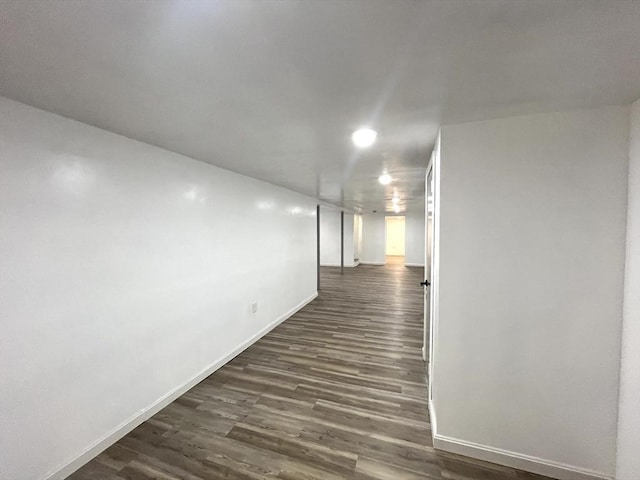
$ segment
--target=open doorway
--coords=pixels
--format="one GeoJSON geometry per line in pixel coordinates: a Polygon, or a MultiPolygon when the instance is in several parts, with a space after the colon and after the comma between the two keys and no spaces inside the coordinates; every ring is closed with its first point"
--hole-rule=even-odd
{"type": "Polygon", "coordinates": [[[405,216],[387,216],[385,219],[385,247],[386,263],[399,264],[404,264],[405,254],[405,216]]]}

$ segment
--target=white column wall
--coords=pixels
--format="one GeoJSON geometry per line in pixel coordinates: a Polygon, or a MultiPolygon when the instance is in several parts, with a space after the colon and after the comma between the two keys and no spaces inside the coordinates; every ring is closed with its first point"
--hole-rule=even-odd
{"type": "Polygon", "coordinates": [[[363,227],[362,244],[361,263],[368,264],[385,265],[385,218],[384,214],[362,214],[363,227]]]}
{"type": "MultiPolygon", "coordinates": [[[[340,245],[341,241],[340,210],[336,210],[328,207],[321,207],[320,218],[320,260],[321,266],[332,266],[336,267],[341,265],[341,254],[340,245]]],[[[354,259],[356,255],[356,245],[357,239],[354,235],[355,215],[345,212],[344,217],[344,267],[352,267],[356,266],[354,259]]]]}
{"type": "Polygon", "coordinates": [[[640,478],[640,306],[640,99],[631,108],[628,190],[626,247],[623,320],[618,430],[616,480],[636,480],[640,478]]]}
{"type": "Polygon", "coordinates": [[[320,206],[320,262],[321,266],[340,266],[340,211],[320,206]]]}
{"type": "Polygon", "coordinates": [[[629,108],[611,107],[597,109],[516,117],[442,127],[439,175],[439,265],[434,394],[436,444],[456,451],[565,478],[578,478],[576,472],[611,478],[614,473],[621,330],[629,139],[629,108]]]}
{"type": "Polygon", "coordinates": [[[425,260],[426,247],[425,238],[425,213],[424,208],[422,210],[418,209],[406,212],[405,229],[406,227],[405,238],[405,265],[410,266],[425,266],[425,260]]]}

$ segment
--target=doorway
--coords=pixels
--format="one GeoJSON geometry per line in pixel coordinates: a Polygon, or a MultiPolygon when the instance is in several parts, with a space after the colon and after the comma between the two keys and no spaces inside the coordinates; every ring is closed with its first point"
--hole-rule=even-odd
{"type": "Polygon", "coordinates": [[[385,219],[385,247],[386,263],[392,263],[396,264],[400,263],[404,263],[405,249],[405,216],[387,216],[385,219]]]}

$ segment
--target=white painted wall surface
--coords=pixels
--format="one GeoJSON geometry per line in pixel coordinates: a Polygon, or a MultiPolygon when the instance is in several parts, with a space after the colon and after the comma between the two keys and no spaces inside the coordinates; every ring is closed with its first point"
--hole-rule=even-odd
{"type": "Polygon", "coordinates": [[[362,218],[363,229],[362,240],[361,264],[377,264],[381,265],[385,264],[385,214],[364,214],[362,218]]]}
{"type": "Polygon", "coordinates": [[[503,461],[511,453],[527,465],[529,461],[611,477],[614,473],[620,349],[629,138],[629,109],[625,106],[508,118],[442,127],[440,178],[439,322],[436,341],[434,394],[438,435],[474,451],[492,451],[503,461]]]}
{"type": "Polygon", "coordinates": [[[405,216],[387,216],[385,219],[385,253],[389,256],[405,256],[405,235],[406,231],[405,226],[405,216]]]}
{"type": "Polygon", "coordinates": [[[344,219],[344,263],[345,267],[352,267],[356,266],[355,260],[356,256],[356,244],[357,240],[354,234],[355,214],[350,214],[345,212],[344,219]]]}
{"type": "Polygon", "coordinates": [[[425,211],[424,210],[408,211],[405,218],[406,231],[405,235],[406,239],[405,252],[405,265],[410,266],[424,266],[425,262],[425,211]]]}
{"type": "Polygon", "coordinates": [[[354,215],[354,226],[353,230],[354,246],[354,259],[357,259],[358,264],[360,259],[362,250],[362,215],[354,215]]]}
{"type": "MultiPolygon", "coordinates": [[[[328,207],[321,207],[320,218],[320,260],[321,266],[341,266],[341,252],[340,248],[341,238],[341,226],[340,211],[332,209],[328,207]]],[[[347,267],[355,267],[354,259],[356,256],[356,239],[354,235],[354,228],[355,215],[345,212],[344,217],[344,265],[347,267]]]]}
{"type": "Polygon", "coordinates": [[[618,428],[618,444],[616,471],[616,480],[640,480],[640,274],[640,99],[631,106],[628,192],[625,272],[621,365],[618,428]]]}
{"type": "MultiPolygon", "coordinates": [[[[386,245],[385,214],[365,214],[361,216],[362,226],[362,240],[361,263],[384,264],[386,259],[385,251],[386,245]]],[[[416,210],[412,210],[405,213],[405,264],[411,266],[424,266],[425,242],[424,211],[416,210]]]]}
{"type": "Polygon", "coordinates": [[[45,478],[163,398],[306,301],[316,293],[316,238],[315,201],[290,191],[5,99],[0,100],[0,288],[1,335],[0,340],[1,460],[3,480],[31,480],[45,478]],[[258,301],[258,312],[253,316],[250,303],[258,301]]]}
{"type": "Polygon", "coordinates": [[[320,206],[320,262],[321,266],[340,266],[340,211],[320,206]]]}

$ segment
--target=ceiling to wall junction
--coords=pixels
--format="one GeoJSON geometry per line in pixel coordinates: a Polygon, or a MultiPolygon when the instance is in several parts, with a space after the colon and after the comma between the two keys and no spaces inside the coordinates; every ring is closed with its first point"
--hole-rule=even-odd
{"type": "Polygon", "coordinates": [[[411,1],[401,0],[299,1],[191,0],[160,1],[84,0],[80,2],[0,1],[0,92],[4,96],[228,169],[283,186],[356,211],[391,210],[391,196],[397,192],[402,210],[424,204],[424,172],[439,125],[494,117],[631,102],[640,96],[640,1],[558,0],[411,1]],[[366,150],[357,150],[350,141],[351,132],[364,124],[378,130],[378,143],[366,150]],[[376,181],[384,169],[394,178],[386,188],[376,181]]]}

